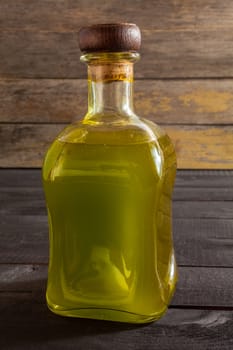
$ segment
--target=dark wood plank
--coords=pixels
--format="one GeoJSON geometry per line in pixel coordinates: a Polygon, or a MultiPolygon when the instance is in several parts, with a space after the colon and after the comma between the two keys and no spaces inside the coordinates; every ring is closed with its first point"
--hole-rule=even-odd
{"type": "Polygon", "coordinates": [[[0,234],[1,238],[0,253],[0,263],[41,263],[43,264],[48,262],[48,230],[47,215],[22,215],[18,216],[10,215],[2,215],[0,218],[0,234]]]}
{"type": "Polygon", "coordinates": [[[226,201],[229,200],[233,201],[233,171],[229,170],[201,170],[197,171],[189,170],[178,170],[176,180],[173,199],[176,200],[213,201],[222,200],[226,201]]]}
{"type": "Polygon", "coordinates": [[[195,30],[198,28],[208,28],[221,29],[225,27],[232,27],[233,14],[233,6],[231,0],[225,0],[221,3],[217,0],[212,0],[178,1],[166,0],[149,1],[137,0],[139,1],[129,0],[127,2],[120,0],[113,0],[106,2],[101,2],[101,6],[95,0],[47,0],[37,1],[23,0],[19,1],[15,0],[0,0],[0,30],[6,30],[55,31],[77,31],[81,26],[92,23],[99,23],[108,21],[114,15],[114,21],[126,22],[129,21],[136,23],[143,28],[149,29],[178,30],[185,28],[187,30],[195,30]]]}
{"type": "Polygon", "coordinates": [[[179,265],[200,266],[233,266],[233,238],[232,234],[233,230],[233,220],[205,219],[178,219],[174,215],[173,226],[173,233],[175,249],[177,257],[177,261],[179,265]]]}
{"type": "Polygon", "coordinates": [[[175,200],[213,201],[223,200],[225,201],[229,200],[233,201],[233,172],[230,170],[201,170],[197,171],[189,170],[178,170],[177,174],[176,181],[173,198],[175,200]]]}
{"type": "MultiPolygon", "coordinates": [[[[175,188],[174,189],[173,200],[202,201],[222,201],[233,200],[233,171],[224,171],[223,175],[221,175],[221,171],[212,171],[208,170],[206,174],[201,171],[196,170],[195,172],[188,170],[178,170],[177,172],[175,188]]],[[[42,190],[42,178],[41,169],[10,169],[4,168],[0,170],[0,191],[10,193],[16,191],[20,194],[16,196],[22,196],[26,193],[31,190],[36,194],[37,189],[40,193],[42,190]]],[[[38,194],[41,198],[41,193],[38,194]]]]}
{"type": "MultiPolygon", "coordinates": [[[[214,189],[220,188],[222,189],[227,188],[229,191],[233,186],[233,170],[211,170],[207,169],[205,170],[178,170],[176,180],[176,187],[183,188],[181,189],[188,188],[201,188],[202,190],[208,188],[216,188],[214,189]]],[[[7,168],[5,171],[7,172],[7,168]]]]}
{"type": "Polygon", "coordinates": [[[48,267],[46,263],[46,265],[24,264],[0,264],[0,292],[20,292],[24,293],[37,292],[42,294],[45,292],[47,279],[47,273],[48,267]]]}
{"type": "Polygon", "coordinates": [[[233,202],[229,201],[222,201],[224,202],[216,201],[207,202],[191,201],[175,201],[173,204],[173,211],[174,217],[179,218],[191,219],[194,218],[211,219],[209,218],[226,219],[233,219],[233,202]]]}
{"type": "MultiPolygon", "coordinates": [[[[211,307],[219,308],[221,307],[233,309],[233,268],[229,268],[183,267],[179,267],[179,279],[174,297],[172,301],[173,306],[211,307]]],[[[3,292],[37,292],[43,294],[45,292],[47,277],[47,265],[42,265],[26,264],[22,265],[14,264],[0,264],[0,291],[3,292]]]]}
{"type": "MultiPolygon", "coordinates": [[[[226,77],[233,77],[233,69],[232,65],[233,53],[231,47],[233,36],[233,31],[228,29],[218,30],[211,29],[190,31],[183,29],[177,31],[155,30],[142,30],[142,37],[143,43],[141,52],[143,59],[137,64],[135,77],[140,78],[198,78],[207,77],[211,78],[226,77]]],[[[77,32],[51,32],[11,31],[0,31],[0,51],[2,54],[0,57],[0,78],[82,78],[86,77],[86,67],[79,60],[80,52],[78,46],[77,32]]]]}
{"type": "Polygon", "coordinates": [[[4,189],[8,188],[9,190],[15,188],[30,188],[35,189],[40,188],[38,189],[42,190],[42,174],[41,169],[11,169],[4,168],[0,169],[0,188],[1,192],[4,189]]]}
{"type": "MultiPolygon", "coordinates": [[[[205,198],[205,191],[210,188],[210,189],[215,188],[215,190],[220,190],[227,189],[229,192],[233,186],[233,170],[177,170],[175,185],[175,190],[185,192],[186,190],[193,189],[197,191],[201,191],[205,200],[208,200],[208,197],[205,198]]],[[[42,184],[41,177],[41,169],[12,169],[2,168],[0,171],[0,188],[4,188],[8,187],[8,189],[16,187],[19,189],[24,187],[35,188],[41,188],[42,184]]],[[[225,200],[223,196],[222,200],[225,200]]]]}
{"type": "MultiPolygon", "coordinates": [[[[28,188],[18,189],[11,188],[13,189],[2,189],[1,194],[0,215],[32,215],[36,216],[45,215],[45,205],[44,194],[42,193],[42,189],[37,189],[28,188]]],[[[233,201],[206,201],[192,200],[180,201],[178,200],[173,202],[173,209],[174,217],[187,219],[198,218],[211,219],[209,218],[226,219],[233,219],[233,201]]]]}
{"type": "Polygon", "coordinates": [[[185,187],[181,188],[175,188],[173,198],[174,200],[178,200],[183,201],[183,200],[192,201],[217,201],[221,200],[228,201],[232,201],[233,199],[233,188],[227,189],[229,188],[221,188],[209,187],[204,189],[204,190],[200,188],[190,188],[185,187]]]}
{"type": "MultiPolygon", "coordinates": [[[[233,201],[233,188],[229,188],[205,187],[207,188],[199,187],[180,187],[176,186],[174,190],[173,199],[175,201],[193,201],[197,202],[210,201],[218,202],[233,201]]],[[[42,183],[38,181],[37,187],[33,188],[25,184],[25,186],[21,185],[19,189],[15,184],[11,187],[6,187],[1,189],[2,193],[2,198],[4,202],[11,202],[16,200],[15,206],[13,210],[21,208],[19,207],[20,205],[22,210],[24,205],[21,200],[24,196],[26,201],[30,201],[29,200],[33,203],[36,197],[36,201],[35,205],[40,207],[38,214],[44,213],[43,209],[41,210],[43,203],[44,197],[42,193],[42,183]],[[41,200],[40,205],[38,200],[41,200]]],[[[224,214],[227,207],[231,208],[231,204],[223,204],[223,208],[224,214]]],[[[182,204],[177,204],[178,210],[182,204]]],[[[201,208],[205,207],[206,205],[202,203],[201,208]]],[[[34,203],[32,205],[32,210],[34,210],[34,203]]],[[[34,215],[34,211],[30,212],[34,215]]],[[[219,205],[222,206],[221,202],[219,205]]]]}
{"type": "Polygon", "coordinates": [[[173,200],[177,200],[212,201],[222,200],[226,201],[229,200],[233,201],[233,171],[229,170],[201,170],[197,171],[189,170],[178,170],[176,178],[173,200]]]}
{"type": "MultiPolygon", "coordinates": [[[[178,264],[186,266],[220,266],[233,267],[233,240],[232,236],[233,228],[233,220],[207,219],[179,219],[175,217],[173,221],[173,233],[175,250],[178,264]]],[[[0,250],[0,263],[40,263],[44,264],[48,262],[48,234],[47,215],[8,215],[2,214],[0,218],[1,223],[0,228],[1,241],[0,250]]]]}
{"type": "Polygon", "coordinates": [[[24,188],[20,190],[16,188],[12,188],[11,190],[6,189],[2,189],[1,192],[0,215],[4,216],[5,215],[13,215],[24,216],[22,215],[31,216],[29,215],[37,216],[41,216],[46,214],[45,208],[45,204],[44,195],[41,188],[34,188],[36,189],[30,188],[24,188]]]}
{"type": "MultiPolygon", "coordinates": [[[[187,126],[167,125],[163,127],[167,132],[173,141],[177,152],[178,162],[178,168],[190,169],[200,169],[204,168],[221,169],[229,169],[233,168],[233,145],[232,141],[233,135],[233,126],[187,126]]],[[[41,167],[44,154],[46,150],[57,135],[64,127],[64,125],[58,124],[53,124],[49,125],[43,124],[39,125],[31,124],[0,124],[0,138],[2,142],[2,152],[0,155],[0,167],[41,167]]]]}
{"type": "MultiPolygon", "coordinates": [[[[135,109],[139,116],[147,118],[155,122],[163,124],[175,123],[178,124],[233,124],[233,80],[203,80],[136,80],[135,85],[135,109]]],[[[87,110],[87,84],[86,80],[74,79],[6,79],[0,80],[0,122],[59,123],[67,123],[84,116],[87,110]]]]}
{"type": "Polygon", "coordinates": [[[233,320],[233,311],[218,310],[170,309],[162,319],[154,323],[147,325],[133,325],[91,320],[63,318],[52,314],[45,305],[44,296],[38,296],[38,294],[28,293],[10,293],[1,295],[0,305],[1,319],[5,321],[1,323],[1,332],[0,345],[2,349],[20,349],[35,350],[48,348],[51,349],[95,349],[108,350],[110,346],[114,350],[122,349],[137,350],[160,349],[185,350],[189,349],[196,350],[207,350],[211,349],[216,350],[228,350],[232,348],[233,344],[232,334],[233,320]]]}
{"type": "Polygon", "coordinates": [[[226,268],[186,267],[179,267],[178,271],[179,275],[179,279],[174,297],[172,301],[172,306],[191,306],[195,307],[200,306],[204,308],[212,307],[214,309],[223,307],[233,309],[233,270],[230,268],[226,268]]]}
{"type": "MultiPolygon", "coordinates": [[[[180,265],[205,266],[233,266],[232,234],[233,230],[232,207],[232,201],[226,202],[223,197],[218,197],[222,201],[208,202],[209,194],[205,187],[209,185],[214,189],[220,189],[219,193],[223,196],[222,188],[226,184],[225,189],[230,191],[232,184],[232,171],[178,171],[176,186],[176,200],[184,191],[183,201],[174,201],[174,239],[177,256],[177,260],[180,265]],[[193,201],[189,198],[191,187],[195,197],[203,198],[203,202],[193,201]]],[[[40,170],[29,170],[1,169],[0,174],[0,187],[1,197],[0,220],[1,224],[0,231],[1,235],[0,262],[17,263],[48,263],[48,231],[44,197],[42,187],[40,170]]]]}
{"type": "MultiPolygon", "coordinates": [[[[211,218],[224,219],[233,219],[233,202],[231,201],[233,193],[227,186],[223,189],[216,186],[208,188],[199,187],[201,188],[189,187],[187,188],[175,186],[175,193],[173,206],[174,218],[181,218],[190,219],[195,218],[202,218],[207,219],[211,218]],[[226,201],[225,194],[226,193],[230,194],[227,197],[228,201],[226,201]],[[212,199],[217,196],[217,201],[212,199]]],[[[12,173],[13,177],[9,177],[8,186],[1,187],[1,196],[0,215],[27,215],[40,216],[46,214],[45,207],[45,203],[41,177],[41,171],[38,170],[32,171],[22,170],[18,172],[18,180],[14,180],[14,175],[17,171],[11,170],[6,171],[2,170],[3,178],[2,180],[4,185],[4,172],[5,176],[12,173]],[[12,187],[10,181],[14,182],[12,187]],[[20,183],[18,183],[19,179],[20,175],[20,183]],[[35,179],[35,173],[37,176],[35,179]],[[22,177],[24,182],[22,183],[22,177]]]]}

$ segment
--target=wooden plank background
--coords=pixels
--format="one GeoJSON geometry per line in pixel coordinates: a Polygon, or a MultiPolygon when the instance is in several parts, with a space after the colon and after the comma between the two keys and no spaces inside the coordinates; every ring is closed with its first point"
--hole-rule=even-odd
{"type": "Polygon", "coordinates": [[[84,0],[0,0],[0,140],[1,144],[0,167],[40,167],[45,150],[59,131],[68,123],[83,116],[85,112],[87,100],[86,67],[79,62],[78,31],[81,26],[97,22],[125,21],[138,23],[142,31],[142,41],[141,60],[135,67],[135,104],[138,115],[151,119],[165,128],[173,140],[177,151],[179,168],[205,169],[233,169],[233,4],[232,0],[185,0],[129,1],[115,0],[104,1],[84,0]]]}

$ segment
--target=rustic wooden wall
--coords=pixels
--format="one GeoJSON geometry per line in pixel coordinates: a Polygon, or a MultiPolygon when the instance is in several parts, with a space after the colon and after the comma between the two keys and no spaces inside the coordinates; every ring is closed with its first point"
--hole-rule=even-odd
{"type": "Polygon", "coordinates": [[[0,140],[1,144],[0,167],[40,167],[43,155],[48,145],[60,130],[75,117],[81,117],[85,112],[87,91],[85,79],[87,69],[79,61],[80,54],[77,39],[77,33],[81,25],[101,22],[126,21],[137,23],[142,30],[142,60],[136,65],[135,100],[138,114],[159,123],[167,130],[174,141],[177,150],[179,168],[233,168],[233,0],[126,0],[110,0],[106,1],[84,0],[0,0],[0,140]]]}

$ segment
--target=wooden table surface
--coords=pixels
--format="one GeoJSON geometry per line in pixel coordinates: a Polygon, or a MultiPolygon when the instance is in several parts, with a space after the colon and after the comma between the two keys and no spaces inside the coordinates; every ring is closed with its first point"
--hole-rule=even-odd
{"type": "Polygon", "coordinates": [[[176,254],[179,267],[179,280],[176,292],[167,314],[159,321],[146,325],[133,325],[91,320],[65,318],[52,314],[47,308],[45,300],[48,254],[48,232],[46,212],[40,177],[40,170],[36,169],[1,169],[0,174],[0,326],[0,349],[23,349],[27,350],[46,349],[127,349],[192,350],[233,349],[233,171],[197,171],[183,170],[178,172],[174,196],[174,218],[173,223],[176,254]]]}

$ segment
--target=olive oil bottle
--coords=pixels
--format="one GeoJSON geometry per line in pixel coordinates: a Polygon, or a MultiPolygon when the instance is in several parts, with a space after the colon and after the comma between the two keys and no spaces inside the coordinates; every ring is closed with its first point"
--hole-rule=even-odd
{"type": "Polygon", "coordinates": [[[135,24],[118,23],[94,25],[82,28],[79,34],[80,49],[83,53],[80,59],[88,64],[88,110],[83,119],[65,128],[57,137],[48,150],[43,165],[43,181],[49,221],[50,255],[46,298],[48,306],[53,312],[59,315],[138,323],[148,322],[158,319],[166,310],[175,288],[177,277],[176,265],[173,247],[171,215],[171,199],[176,170],[176,158],[173,146],[168,136],[155,124],[136,115],[133,108],[133,65],[139,58],[138,52],[141,40],[139,28],[135,24]]]}

